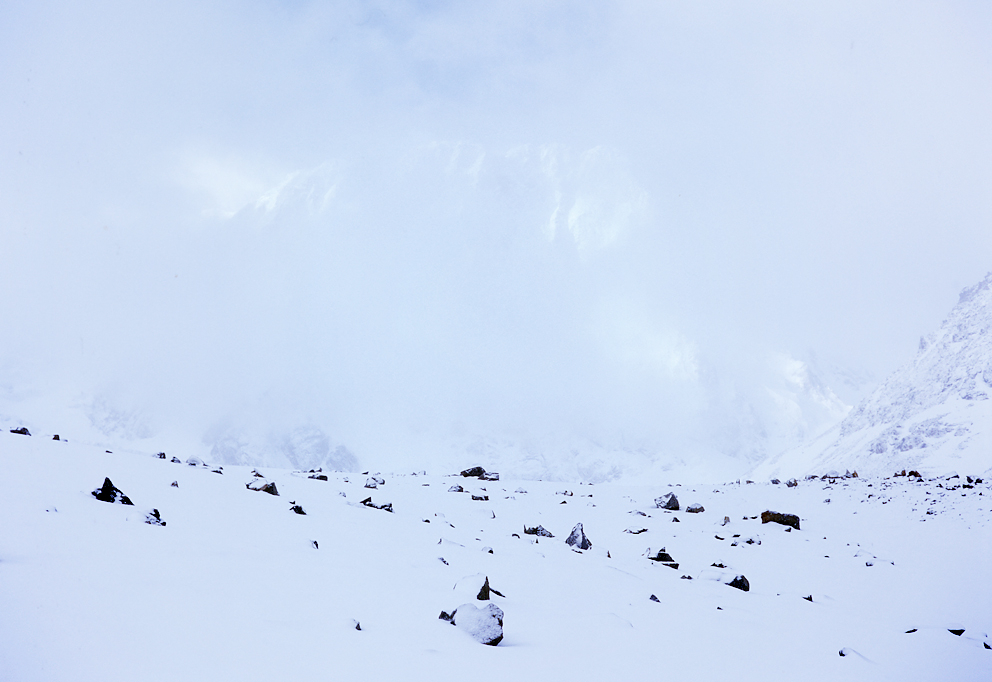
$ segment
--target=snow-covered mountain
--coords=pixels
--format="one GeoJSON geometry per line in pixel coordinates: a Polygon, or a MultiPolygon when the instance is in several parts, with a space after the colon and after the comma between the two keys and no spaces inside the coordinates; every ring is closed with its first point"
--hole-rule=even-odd
{"type": "Polygon", "coordinates": [[[962,291],[958,302],[937,332],[921,338],[917,358],[893,374],[839,424],[814,441],[772,458],[755,469],[753,476],[792,475],[809,472],[850,469],[861,472],[886,473],[904,469],[916,469],[922,472],[941,473],[949,470],[983,472],[992,467],[992,360],[992,276],[991,272],[984,280],[962,291]]]}

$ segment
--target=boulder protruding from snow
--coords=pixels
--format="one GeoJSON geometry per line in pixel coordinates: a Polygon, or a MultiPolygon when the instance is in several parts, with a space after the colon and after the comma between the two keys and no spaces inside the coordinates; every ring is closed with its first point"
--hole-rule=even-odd
{"type": "Polygon", "coordinates": [[[364,485],[365,488],[374,489],[378,488],[378,481],[372,477],[368,477],[364,485]]]}
{"type": "Polygon", "coordinates": [[[294,504],[290,507],[290,511],[291,511],[299,515],[306,515],[306,513],[302,506],[298,504],[294,504]]]}
{"type": "Polygon", "coordinates": [[[389,512],[393,512],[392,504],[390,503],[376,504],[372,502],[372,498],[368,497],[359,503],[363,505],[371,508],[383,510],[389,512]]]}
{"type": "Polygon", "coordinates": [[[679,503],[675,493],[668,493],[658,498],[656,498],[655,503],[658,508],[674,511],[679,511],[679,503]]]}
{"type": "Polygon", "coordinates": [[[465,492],[464,488],[460,485],[453,485],[449,487],[448,492],[452,492],[459,493],[465,492]]]}
{"type": "Polygon", "coordinates": [[[480,466],[475,466],[462,471],[460,474],[463,477],[471,477],[478,478],[483,476],[487,473],[484,468],[480,466]]]}
{"type": "Polygon", "coordinates": [[[541,525],[538,525],[534,527],[524,527],[524,533],[530,535],[535,535],[535,536],[551,538],[555,536],[541,525]]]}
{"type": "Polygon", "coordinates": [[[788,526],[800,531],[800,520],[798,516],[793,514],[787,514],[771,511],[764,511],[761,515],[761,520],[763,524],[773,522],[788,526]]]}
{"type": "MultiPolygon", "coordinates": [[[[160,452],[155,454],[155,458],[162,459],[166,459],[166,453],[164,452],[160,452]]],[[[57,441],[57,436],[56,439],[57,441]]]]}
{"type": "Polygon", "coordinates": [[[9,433],[20,435],[32,436],[31,435],[30,431],[25,427],[18,427],[20,428],[11,429],[9,433]]]}
{"type": "Polygon", "coordinates": [[[109,478],[105,478],[103,485],[90,493],[98,500],[110,503],[119,503],[125,505],[133,505],[132,501],[119,489],[115,487],[109,478]]]}
{"type": "Polygon", "coordinates": [[[566,540],[566,544],[580,550],[587,550],[592,548],[592,543],[585,535],[582,523],[577,523],[566,540]]]}
{"type": "Polygon", "coordinates": [[[790,488],[798,486],[798,482],[795,478],[791,478],[786,481],[786,486],[790,488]]]}
{"type": "Polygon", "coordinates": [[[688,506],[685,511],[688,513],[700,513],[706,511],[702,504],[695,503],[688,506]]]}
{"type": "Polygon", "coordinates": [[[165,527],[167,523],[162,519],[158,509],[153,509],[146,514],[145,523],[147,524],[160,526],[165,527]]]}
{"type": "Polygon", "coordinates": [[[675,562],[672,556],[668,553],[664,547],[656,553],[652,555],[649,548],[646,553],[649,559],[653,561],[658,562],[666,566],[674,569],[678,569],[679,563],[675,562]]]}
{"type": "Polygon", "coordinates": [[[732,581],[726,584],[737,589],[741,590],[746,592],[749,591],[749,583],[744,575],[737,575],[732,581]]]}
{"type": "Polygon", "coordinates": [[[489,603],[482,608],[478,608],[469,602],[458,607],[448,618],[446,613],[442,612],[440,618],[448,621],[484,645],[495,646],[503,639],[503,611],[493,603],[489,603]]]}
{"type": "Polygon", "coordinates": [[[280,496],[275,483],[266,481],[264,478],[256,478],[247,484],[246,483],[246,488],[250,490],[264,492],[276,496],[280,496]]]}
{"type": "Polygon", "coordinates": [[[481,480],[494,482],[492,481],[499,481],[499,473],[495,472],[486,472],[478,478],[481,480]]]}

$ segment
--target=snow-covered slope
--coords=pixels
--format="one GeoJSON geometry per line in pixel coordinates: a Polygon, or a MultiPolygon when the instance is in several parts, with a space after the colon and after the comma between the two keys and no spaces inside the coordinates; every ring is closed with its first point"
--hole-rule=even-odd
{"type": "Polygon", "coordinates": [[[990,483],[898,479],[802,481],[795,485],[567,485],[545,482],[487,481],[440,474],[385,474],[375,489],[365,488],[367,476],[324,471],[327,481],[299,471],[264,469],[280,496],[245,488],[257,479],[248,467],[209,467],[52,439],[52,429],[29,436],[0,432],[0,679],[20,682],[106,680],[422,680],[452,677],[480,680],[595,680],[665,678],[692,680],[980,680],[992,669],[992,612],[990,483]],[[502,642],[489,648],[438,616],[466,604],[494,605],[504,613],[502,642]],[[108,476],[134,506],[97,501],[91,494],[108,476]],[[800,530],[758,519],[768,509],[800,516],[800,530]],[[564,540],[579,522],[593,547],[574,551],[564,540]],[[678,496],[682,511],[659,510],[654,500],[669,491],[678,496]],[[474,598],[485,577],[498,592],[486,603],[474,598]],[[535,537],[522,530],[540,524],[555,537],[535,537]],[[655,560],[661,550],[679,564],[675,570],[655,560]],[[748,580],[747,592],[727,585],[740,574],[748,580]],[[145,523],[153,507],[166,526],[145,523]],[[695,502],[706,508],[697,514],[684,511],[695,502]],[[361,504],[367,498],[391,512],[361,504]]]}
{"type": "Polygon", "coordinates": [[[755,469],[755,478],[848,469],[883,474],[904,469],[916,469],[922,472],[944,473],[950,470],[984,472],[992,468],[992,343],[992,276],[991,272],[984,280],[962,291],[958,302],[938,331],[922,338],[916,358],[891,376],[840,423],[815,441],[772,458],[755,469]]]}

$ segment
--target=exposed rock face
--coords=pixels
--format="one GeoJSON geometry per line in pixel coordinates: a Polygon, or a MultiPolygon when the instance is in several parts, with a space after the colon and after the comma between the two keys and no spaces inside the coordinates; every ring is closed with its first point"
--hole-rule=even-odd
{"type": "Polygon", "coordinates": [[[793,514],[787,514],[771,511],[766,511],[761,513],[761,520],[763,524],[773,522],[788,526],[800,531],[800,520],[798,516],[793,514]]]}
{"type": "Polygon", "coordinates": [[[473,477],[478,478],[483,476],[487,473],[484,468],[480,466],[475,466],[462,471],[460,475],[464,477],[473,477]]]}
{"type": "Polygon", "coordinates": [[[246,488],[250,490],[264,492],[276,496],[280,495],[274,482],[268,482],[262,478],[256,478],[247,484],[246,483],[246,488]]]}
{"type": "Polygon", "coordinates": [[[529,528],[525,526],[524,531],[525,534],[551,538],[555,536],[539,524],[538,526],[529,528]]]}
{"type": "Polygon", "coordinates": [[[685,511],[688,513],[700,513],[705,511],[703,505],[695,503],[688,506],[685,511]]]}
{"type": "Polygon", "coordinates": [[[858,469],[862,474],[879,475],[910,468],[938,473],[953,468],[987,469],[987,449],[979,446],[992,436],[992,277],[990,273],[980,282],[962,291],[959,300],[937,331],[921,339],[916,357],[894,373],[846,416],[841,423],[810,443],[765,462],[755,470],[755,475],[774,475],[792,470],[858,469]]]}
{"type": "Polygon", "coordinates": [[[592,548],[592,544],[585,535],[582,523],[577,523],[566,540],[566,544],[575,548],[582,550],[587,550],[592,548]]]}
{"type": "Polygon", "coordinates": [[[103,485],[91,493],[96,499],[102,501],[110,503],[119,503],[125,505],[133,505],[130,499],[119,489],[115,487],[109,478],[105,478],[103,485]]]}
{"type": "Polygon", "coordinates": [[[679,503],[675,493],[668,493],[655,499],[656,507],[673,511],[679,511],[679,503]]]}
{"type": "Polygon", "coordinates": [[[731,582],[727,583],[727,585],[746,592],[749,591],[749,583],[744,575],[737,575],[731,582]]]}

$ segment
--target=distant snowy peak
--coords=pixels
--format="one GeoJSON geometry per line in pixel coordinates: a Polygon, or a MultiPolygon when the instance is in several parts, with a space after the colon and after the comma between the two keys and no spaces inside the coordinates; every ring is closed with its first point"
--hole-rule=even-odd
{"type": "Polygon", "coordinates": [[[885,474],[908,467],[937,473],[954,469],[981,472],[992,467],[992,344],[992,276],[991,272],[979,283],[962,291],[958,302],[937,331],[921,339],[916,358],[891,376],[854,409],[839,425],[814,442],[763,463],[754,472],[755,476],[803,473],[846,468],[885,474]]]}

